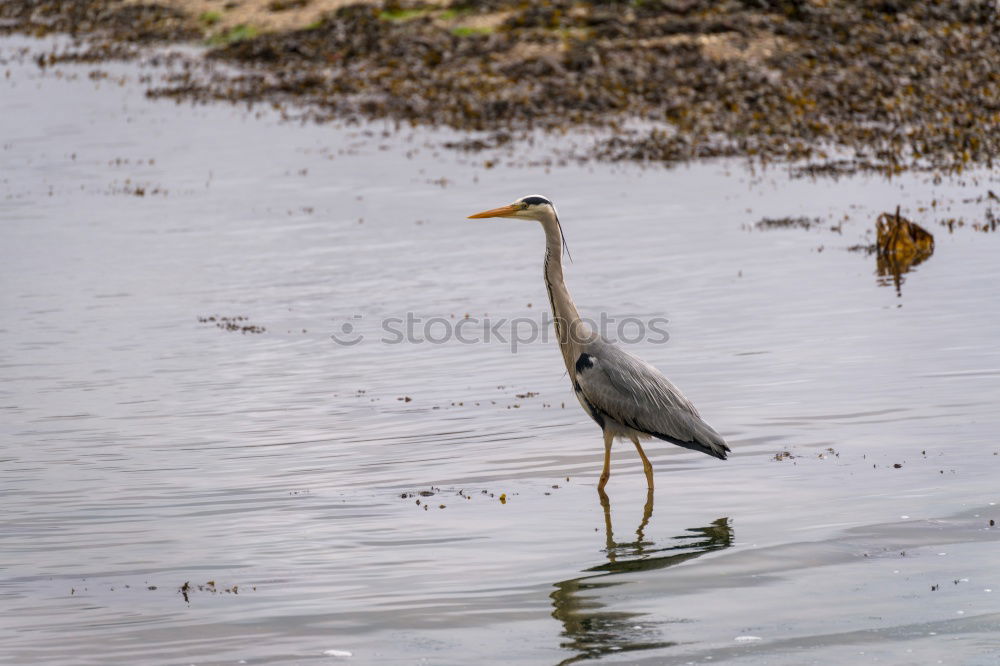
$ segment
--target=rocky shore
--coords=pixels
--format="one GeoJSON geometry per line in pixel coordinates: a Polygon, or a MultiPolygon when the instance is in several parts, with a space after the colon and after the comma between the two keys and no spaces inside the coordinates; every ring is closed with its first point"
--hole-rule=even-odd
{"type": "Polygon", "coordinates": [[[1000,144],[1000,16],[993,0],[922,2],[906,0],[637,0],[630,2],[467,0],[437,3],[346,3],[327,0],[163,0],[158,4],[105,0],[25,0],[0,4],[0,31],[43,35],[58,31],[86,39],[58,57],[94,60],[135,57],[142,45],[157,42],[205,43],[204,58],[224,65],[206,75],[196,69],[150,85],[149,95],[291,105],[320,120],[384,119],[482,132],[458,147],[474,150],[504,144],[529,130],[603,129],[584,157],[669,163],[719,156],[745,156],[762,161],[793,161],[801,173],[837,175],[863,169],[891,173],[911,168],[953,173],[972,166],[991,166],[1000,144]]]}

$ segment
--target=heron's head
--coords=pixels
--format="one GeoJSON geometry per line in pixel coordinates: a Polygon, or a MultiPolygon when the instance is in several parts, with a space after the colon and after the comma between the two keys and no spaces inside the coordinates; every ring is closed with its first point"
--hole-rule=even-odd
{"type": "Polygon", "coordinates": [[[558,231],[558,238],[568,256],[570,254],[568,249],[556,209],[550,200],[542,195],[535,194],[525,196],[507,205],[481,212],[468,216],[469,219],[493,218],[514,218],[540,221],[545,229],[550,229],[553,233],[558,231]]]}
{"type": "Polygon", "coordinates": [[[555,208],[548,198],[537,194],[525,196],[507,205],[470,215],[468,219],[493,218],[499,217],[527,219],[541,221],[558,220],[555,208]]]}

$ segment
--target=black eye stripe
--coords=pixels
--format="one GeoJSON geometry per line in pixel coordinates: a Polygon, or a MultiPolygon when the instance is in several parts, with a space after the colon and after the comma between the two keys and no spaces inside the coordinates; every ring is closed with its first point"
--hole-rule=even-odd
{"type": "Polygon", "coordinates": [[[552,204],[549,200],[543,197],[539,196],[529,196],[522,199],[522,203],[529,205],[533,205],[552,204]]]}

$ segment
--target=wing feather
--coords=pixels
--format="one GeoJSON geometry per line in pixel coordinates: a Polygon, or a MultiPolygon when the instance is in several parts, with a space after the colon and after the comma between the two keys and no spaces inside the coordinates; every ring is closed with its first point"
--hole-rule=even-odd
{"type": "Polygon", "coordinates": [[[702,419],[691,402],[656,368],[607,341],[601,340],[588,345],[576,364],[576,382],[587,401],[605,415],[626,426],[664,440],[723,459],[730,450],[721,436],[702,419]]]}

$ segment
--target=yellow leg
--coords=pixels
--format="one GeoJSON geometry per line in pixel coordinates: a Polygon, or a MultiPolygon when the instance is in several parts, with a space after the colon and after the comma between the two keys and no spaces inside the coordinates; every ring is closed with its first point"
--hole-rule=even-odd
{"type": "Polygon", "coordinates": [[[642,461],[645,475],[647,480],[647,486],[650,490],[654,488],[653,471],[653,467],[644,452],[636,435],[631,438],[642,461]]]}
{"type": "Polygon", "coordinates": [[[604,433],[604,441],[605,453],[603,469],[599,482],[598,489],[602,494],[610,476],[610,459],[613,440],[613,436],[610,432],[606,431],[604,433]]]}

